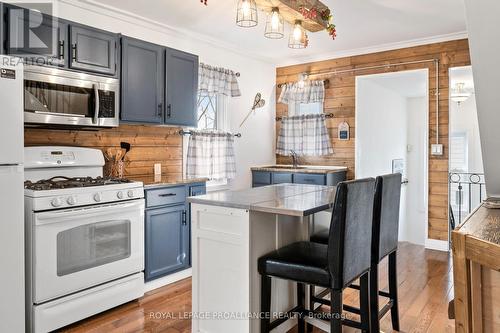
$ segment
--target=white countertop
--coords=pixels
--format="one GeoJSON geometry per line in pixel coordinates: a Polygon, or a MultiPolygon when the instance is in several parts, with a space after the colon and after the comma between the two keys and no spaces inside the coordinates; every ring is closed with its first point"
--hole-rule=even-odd
{"type": "Polygon", "coordinates": [[[298,216],[306,216],[324,210],[331,208],[334,201],[336,191],[336,187],[331,186],[296,184],[277,184],[272,185],[236,191],[224,191],[211,193],[204,195],[188,198],[188,202],[192,203],[243,209],[283,215],[298,216]]]}

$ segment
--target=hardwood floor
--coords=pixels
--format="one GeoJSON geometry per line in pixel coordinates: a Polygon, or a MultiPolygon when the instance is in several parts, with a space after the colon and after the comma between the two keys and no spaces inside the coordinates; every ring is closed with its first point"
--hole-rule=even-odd
{"type": "MultiPolygon", "coordinates": [[[[454,322],[447,317],[448,302],[453,298],[452,260],[448,253],[423,249],[423,247],[406,243],[401,243],[398,252],[398,275],[400,310],[401,332],[430,332],[435,333],[454,332],[454,322]]],[[[84,332],[101,333],[124,333],[141,332],[186,333],[191,332],[191,323],[188,317],[191,306],[191,279],[186,279],[174,284],[152,291],[138,301],[134,301],[64,328],[59,332],[78,333],[84,332]]],[[[382,262],[380,270],[380,287],[387,290],[387,262],[382,262]]],[[[349,291],[345,293],[344,302],[347,304],[358,305],[357,291],[349,291]]],[[[381,321],[381,329],[385,332],[392,332],[390,317],[388,313],[381,321]]],[[[357,332],[353,329],[344,328],[344,332],[357,332]]],[[[296,333],[296,328],[289,332],[296,333]]],[[[319,329],[314,333],[321,333],[319,329]]]]}

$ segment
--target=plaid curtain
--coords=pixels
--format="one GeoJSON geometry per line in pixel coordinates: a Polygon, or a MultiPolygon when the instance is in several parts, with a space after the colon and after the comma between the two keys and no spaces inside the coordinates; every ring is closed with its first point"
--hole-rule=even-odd
{"type": "Polygon", "coordinates": [[[298,155],[318,156],[332,154],[333,151],[328,133],[324,114],[311,114],[289,117],[283,117],[281,122],[281,127],[278,138],[276,154],[288,156],[293,149],[298,155]]]}
{"type": "Polygon", "coordinates": [[[203,95],[222,94],[227,96],[236,97],[241,96],[236,75],[233,71],[227,69],[215,67],[200,63],[199,68],[199,93],[203,95]]]}
{"type": "Polygon", "coordinates": [[[188,146],[187,161],[187,168],[186,172],[188,178],[195,178],[206,177],[212,180],[232,179],[236,176],[236,171],[234,147],[234,136],[230,133],[202,131],[192,131],[188,146]]]}
{"type": "Polygon", "coordinates": [[[286,104],[295,103],[314,103],[323,102],[325,94],[324,81],[321,80],[317,81],[312,81],[298,82],[286,84],[282,87],[281,93],[279,97],[278,102],[286,104]]]}

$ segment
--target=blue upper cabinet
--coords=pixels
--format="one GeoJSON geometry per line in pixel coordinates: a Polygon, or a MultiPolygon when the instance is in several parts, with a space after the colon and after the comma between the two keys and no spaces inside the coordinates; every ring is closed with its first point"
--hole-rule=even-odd
{"type": "Polygon", "coordinates": [[[66,21],[48,15],[17,7],[8,5],[4,5],[5,18],[5,23],[0,29],[6,31],[1,35],[5,36],[4,53],[15,56],[30,57],[29,63],[53,66],[68,66],[68,25],[66,21]],[[32,27],[33,32],[26,29],[26,27],[32,27]]]}
{"type": "Polygon", "coordinates": [[[69,66],[73,69],[88,71],[104,74],[112,75],[116,75],[118,65],[118,48],[119,36],[116,34],[99,30],[84,26],[76,25],[70,25],[70,36],[71,54],[69,66]]]}
{"type": "Polygon", "coordinates": [[[197,127],[197,109],[196,105],[198,84],[198,65],[199,63],[198,56],[172,49],[166,48],[166,101],[165,124],[197,127]]]}
{"type": "Polygon", "coordinates": [[[121,97],[121,120],[129,122],[149,123],[160,124],[164,121],[164,58],[165,51],[164,47],[158,45],[127,37],[122,37],[122,63],[121,86],[122,90],[121,97]]]}

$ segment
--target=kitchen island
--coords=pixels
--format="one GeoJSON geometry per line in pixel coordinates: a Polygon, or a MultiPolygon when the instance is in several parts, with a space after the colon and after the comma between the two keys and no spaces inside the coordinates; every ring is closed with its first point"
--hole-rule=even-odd
{"type": "MultiPolygon", "coordinates": [[[[308,240],[311,227],[313,227],[312,217],[314,213],[331,208],[334,200],[336,188],[331,186],[290,184],[279,184],[244,190],[219,192],[190,198],[192,214],[192,307],[193,311],[192,332],[215,333],[259,333],[260,289],[260,279],[257,269],[257,259],[262,255],[296,241],[308,240]]],[[[285,312],[294,306],[295,289],[294,283],[273,278],[272,312],[285,312]]],[[[279,331],[285,332],[297,323],[293,320],[288,320],[286,324],[281,326],[279,331]]]]}

